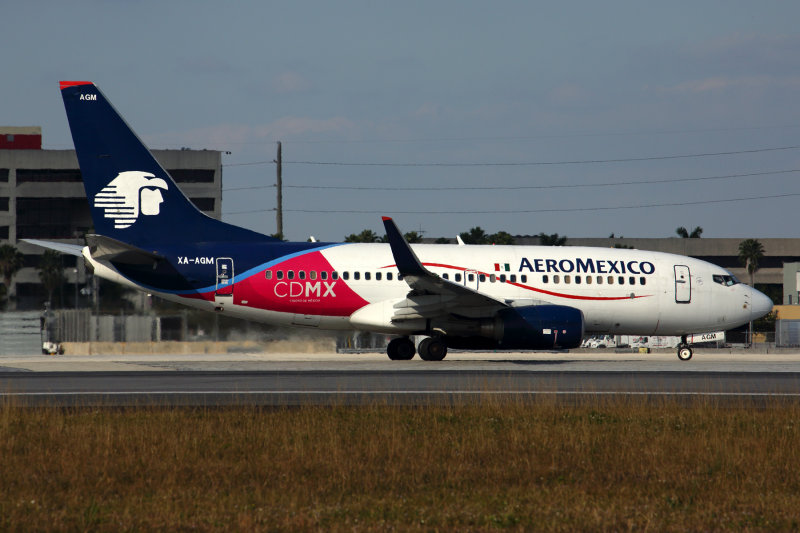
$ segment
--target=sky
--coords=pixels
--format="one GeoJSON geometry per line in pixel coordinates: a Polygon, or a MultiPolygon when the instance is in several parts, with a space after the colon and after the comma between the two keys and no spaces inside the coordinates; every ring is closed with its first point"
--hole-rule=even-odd
{"type": "Polygon", "coordinates": [[[799,237],[796,210],[800,197],[800,2],[725,1],[403,2],[250,2],[125,0],[54,2],[31,0],[2,6],[0,41],[3,47],[2,126],[42,125],[44,149],[73,148],[58,88],[58,80],[93,80],[150,148],[220,149],[223,154],[223,220],[266,233],[276,231],[275,155],[278,140],[283,148],[284,232],[288,239],[336,241],[367,228],[382,234],[381,215],[393,216],[403,231],[421,231],[427,237],[454,236],[473,227],[516,234],[558,233],[570,237],[671,237],[678,226],[704,228],[703,237],[757,238],[799,237]]]}

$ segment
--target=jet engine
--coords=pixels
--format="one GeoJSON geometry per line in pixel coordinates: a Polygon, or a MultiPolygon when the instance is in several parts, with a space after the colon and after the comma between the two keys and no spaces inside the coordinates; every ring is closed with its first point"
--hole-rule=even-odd
{"type": "Polygon", "coordinates": [[[480,334],[454,335],[446,335],[446,342],[449,347],[465,349],[515,349],[524,350],[547,349],[566,349],[580,347],[584,333],[584,317],[580,310],[572,307],[547,304],[505,308],[500,310],[493,319],[481,322],[480,334]]]}

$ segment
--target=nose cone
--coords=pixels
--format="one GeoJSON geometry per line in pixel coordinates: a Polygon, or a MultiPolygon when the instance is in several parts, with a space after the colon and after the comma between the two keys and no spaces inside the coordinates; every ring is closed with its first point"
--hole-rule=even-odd
{"type": "Polygon", "coordinates": [[[773,307],[773,303],[771,299],[761,292],[751,288],[751,314],[753,319],[759,318],[765,315],[771,311],[773,307]]]}

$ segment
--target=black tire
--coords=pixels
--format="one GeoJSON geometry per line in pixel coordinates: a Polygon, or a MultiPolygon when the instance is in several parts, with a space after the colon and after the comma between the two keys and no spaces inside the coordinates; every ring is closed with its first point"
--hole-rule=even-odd
{"type": "Polygon", "coordinates": [[[691,359],[693,355],[693,350],[688,346],[678,346],[678,358],[682,361],[687,361],[691,359]]]}
{"type": "Polygon", "coordinates": [[[401,337],[391,340],[387,347],[387,355],[392,360],[412,360],[415,354],[415,348],[413,343],[408,337],[401,337]]]}
{"type": "Polygon", "coordinates": [[[446,344],[442,339],[431,337],[432,338],[427,338],[420,342],[418,349],[418,353],[423,360],[430,361],[440,361],[444,359],[447,353],[447,348],[446,344]]]}

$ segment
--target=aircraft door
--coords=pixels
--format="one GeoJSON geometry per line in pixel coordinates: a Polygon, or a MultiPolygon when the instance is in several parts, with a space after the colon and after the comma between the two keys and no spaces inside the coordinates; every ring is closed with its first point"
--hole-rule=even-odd
{"type": "Polygon", "coordinates": [[[674,265],[675,279],[675,299],[676,303],[691,303],[691,279],[689,267],[684,265],[674,265]]]}
{"type": "Polygon", "coordinates": [[[215,297],[233,297],[234,266],[232,258],[216,258],[216,284],[215,297]]]}

